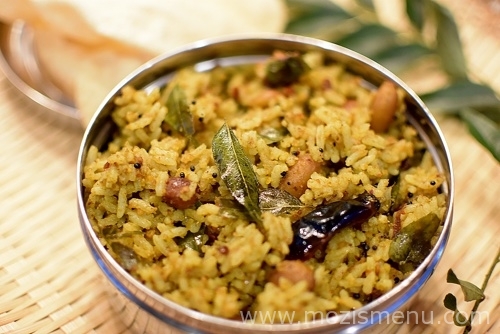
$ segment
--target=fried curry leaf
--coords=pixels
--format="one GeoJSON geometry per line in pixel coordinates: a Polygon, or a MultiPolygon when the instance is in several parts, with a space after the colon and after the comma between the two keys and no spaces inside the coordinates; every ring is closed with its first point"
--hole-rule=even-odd
{"type": "Polygon", "coordinates": [[[240,203],[233,199],[219,199],[216,203],[217,206],[219,206],[219,214],[221,217],[233,219],[248,219],[250,218],[247,213],[245,208],[240,203]]]}
{"type": "Polygon", "coordinates": [[[284,128],[278,128],[268,127],[259,131],[259,135],[265,140],[266,144],[271,144],[276,143],[280,141],[284,138],[287,133],[286,129],[284,128]]]}
{"type": "Polygon", "coordinates": [[[431,246],[430,242],[437,230],[440,224],[440,219],[435,213],[430,213],[425,216],[404,227],[392,242],[390,246],[389,253],[390,259],[398,263],[403,263],[407,261],[417,263],[423,260],[430,250],[431,246]]]}
{"type": "Polygon", "coordinates": [[[464,295],[464,301],[483,300],[485,297],[483,291],[477,286],[470,282],[458,279],[458,278],[451,268],[449,269],[447,275],[447,282],[450,283],[456,284],[460,286],[464,295]]]}
{"type": "Polygon", "coordinates": [[[272,61],[267,65],[265,81],[271,87],[276,87],[287,86],[292,84],[298,81],[302,74],[308,70],[309,68],[300,55],[290,55],[283,59],[277,59],[272,61]]]}
{"type": "Polygon", "coordinates": [[[403,202],[403,198],[400,195],[401,182],[400,175],[398,175],[395,179],[394,185],[392,186],[391,191],[391,208],[394,212],[395,211],[401,206],[403,202]]]}
{"type": "Polygon", "coordinates": [[[208,238],[208,237],[205,233],[205,228],[204,226],[197,232],[193,232],[189,231],[183,238],[177,237],[179,238],[175,238],[176,243],[182,248],[184,249],[186,248],[190,248],[198,252],[201,252],[201,246],[202,246],[207,242],[208,238]]]}
{"type": "Polygon", "coordinates": [[[261,211],[258,204],[259,196],[259,184],[251,162],[246,155],[234,132],[225,123],[219,130],[214,137],[212,141],[212,150],[214,159],[219,171],[221,178],[235,199],[246,208],[251,218],[257,222],[261,222],[261,211]]]}
{"type": "Polygon", "coordinates": [[[107,238],[111,238],[119,234],[119,230],[117,226],[115,225],[110,225],[106,226],[101,229],[101,233],[107,238]]]}
{"type": "Polygon", "coordinates": [[[173,129],[189,137],[194,134],[194,125],[192,115],[189,109],[189,105],[185,93],[179,86],[175,86],[170,93],[167,100],[166,104],[168,111],[165,117],[166,123],[173,129]]]}
{"type": "Polygon", "coordinates": [[[420,165],[424,156],[425,155],[427,150],[424,148],[425,149],[416,150],[411,157],[408,158],[403,161],[400,167],[401,171],[405,171],[413,167],[416,167],[420,165]]]}
{"type": "Polygon", "coordinates": [[[134,250],[120,243],[116,242],[112,242],[110,246],[114,253],[118,256],[118,260],[123,268],[127,270],[133,270],[137,268],[138,262],[137,256],[134,250]]]}
{"type": "Polygon", "coordinates": [[[244,212],[238,208],[236,207],[222,207],[219,212],[220,216],[225,218],[236,219],[246,219],[247,217],[246,212],[244,212]]]}
{"type": "Polygon", "coordinates": [[[259,205],[262,211],[269,211],[272,213],[277,215],[282,214],[288,214],[296,210],[303,208],[305,205],[298,199],[284,190],[273,188],[269,188],[260,192],[259,197],[259,205]]]}

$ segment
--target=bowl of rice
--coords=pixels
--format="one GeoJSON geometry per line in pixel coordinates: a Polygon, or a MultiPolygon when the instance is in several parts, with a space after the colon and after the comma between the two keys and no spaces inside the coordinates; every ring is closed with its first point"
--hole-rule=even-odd
{"type": "Polygon", "coordinates": [[[86,243],[109,284],[112,303],[128,327],[139,333],[171,332],[244,333],[291,332],[297,333],[348,332],[387,330],[393,314],[404,309],[429,278],[442,256],[451,228],[453,200],[453,178],[450,155],[438,125],[418,96],[395,75],[371,60],[348,49],[315,39],[281,33],[202,40],[155,58],[127,77],[107,96],[87,128],[80,149],[77,175],[79,216],[86,243]]]}

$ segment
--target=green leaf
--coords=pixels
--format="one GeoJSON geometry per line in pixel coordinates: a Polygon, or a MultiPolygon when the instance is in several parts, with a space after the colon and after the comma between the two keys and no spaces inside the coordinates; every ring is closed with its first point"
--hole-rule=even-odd
{"type": "Polygon", "coordinates": [[[201,247],[208,241],[208,237],[205,233],[205,225],[203,225],[198,232],[194,232],[188,231],[184,237],[177,237],[173,239],[182,249],[189,248],[201,253],[201,247]]]}
{"type": "Polygon", "coordinates": [[[235,200],[223,199],[219,199],[219,203],[217,204],[219,207],[219,215],[226,218],[235,219],[251,219],[247,213],[245,207],[240,204],[235,200]]]}
{"type": "Polygon", "coordinates": [[[165,120],[173,130],[175,130],[189,137],[194,134],[194,128],[192,116],[189,107],[186,96],[184,92],[179,86],[175,86],[170,93],[167,100],[166,104],[168,111],[165,117],[165,120]]]}
{"type": "Polygon", "coordinates": [[[485,116],[472,109],[465,109],[460,112],[460,116],[467,125],[469,130],[473,137],[491,153],[496,160],[500,162],[500,126],[485,116]]]}
{"type": "Polygon", "coordinates": [[[118,261],[124,269],[129,270],[136,270],[139,262],[138,257],[134,250],[120,243],[116,242],[112,242],[110,245],[113,251],[118,257],[118,261]]]}
{"type": "Polygon", "coordinates": [[[433,51],[419,43],[409,43],[411,44],[400,45],[396,45],[385,50],[374,56],[372,59],[379,63],[393,72],[400,72],[409,68],[416,61],[427,55],[433,54],[433,51]]]}
{"type": "Polygon", "coordinates": [[[475,107],[474,110],[475,110],[483,115],[492,121],[497,124],[500,124],[500,102],[498,105],[494,106],[483,106],[475,107]]]}
{"type": "Polygon", "coordinates": [[[293,55],[283,59],[279,59],[273,60],[267,64],[265,81],[268,86],[274,87],[287,86],[297,82],[300,78],[309,68],[305,62],[300,55],[293,55]]]}
{"type": "Polygon", "coordinates": [[[458,310],[456,297],[453,294],[449,293],[445,296],[444,301],[444,306],[448,309],[454,312],[453,319],[455,325],[460,327],[464,327],[468,325],[469,324],[469,320],[458,310]]]}
{"type": "Polygon", "coordinates": [[[284,190],[272,188],[268,188],[260,192],[259,197],[259,205],[262,211],[269,211],[276,215],[281,214],[288,214],[294,211],[305,207],[305,205],[298,199],[284,190]]]}
{"type": "Polygon", "coordinates": [[[413,262],[421,262],[430,251],[431,246],[430,241],[436,232],[440,224],[440,220],[435,213],[429,213],[429,214],[417,220],[402,228],[391,243],[389,250],[389,256],[393,261],[401,264],[408,261],[413,262]]]}
{"type": "Polygon", "coordinates": [[[477,108],[477,107],[500,106],[500,101],[496,96],[494,91],[488,87],[465,80],[463,81],[455,82],[448,86],[443,88],[420,96],[426,105],[433,111],[439,111],[443,112],[456,113],[460,110],[466,107],[477,108]]]}
{"type": "Polygon", "coordinates": [[[233,131],[224,123],[212,140],[212,148],[213,156],[221,177],[234,198],[245,207],[251,218],[258,222],[261,222],[261,212],[258,204],[259,190],[259,184],[251,162],[245,154],[242,147],[233,131]]]}
{"type": "Polygon", "coordinates": [[[286,136],[287,132],[286,128],[280,128],[268,127],[261,130],[260,130],[258,134],[265,140],[266,144],[271,144],[276,143],[280,141],[286,136]]]}
{"type": "Polygon", "coordinates": [[[443,69],[451,76],[456,79],[462,79],[467,78],[467,72],[466,63],[458,30],[455,22],[452,16],[448,10],[434,2],[433,1],[434,6],[433,7],[436,13],[436,48],[437,52],[440,56],[443,69]]]}
{"type": "Polygon", "coordinates": [[[395,211],[399,209],[399,208],[402,204],[403,198],[404,200],[403,196],[400,196],[401,180],[399,179],[401,179],[400,175],[397,175],[394,184],[391,189],[391,210],[395,211]]]}
{"type": "Polygon", "coordinates": [[[483,300],[485,297],[483,291],[478,287],[472,283],[467,281],[461,280],[456,276],[452,269],[449,269],[447,275],[447,282],[450,283],[460,285],[461,288],[464,295],[464,301],[483,300]]]}
{"type": "Polygon", "coordinates": [[[356,0],[356,3],[361,6],[369,10],[374,11],[375,11],[375,7],[373,1],[374,0],[356,0]]]}
{"type": "Polygon", "coordinates": [[[453,320],[455,325],[460,327],[464,327],[469,325],[469,320],[463,315],[464,314],[457,309],[454,311],[453,320]]]}
{"type": "Polygon", "coordinates": [[[342,23],[351,18],[350,17],[339,15],[335,16],[319,12],[317,13],[311,13],[305,14],[290,21],[285,29],[286,33],[301,35],[318,38],[332,38],[335,36],[340,35],[342,31],[342,23]]]}
{"type": "Polygon", "coordinates": [[[448,309],[453,311],[457,310],[457,302],[456,298],[453,294],[449,293],[445,296],[444,301],[444,306],[448,309]]]}
{"type": "Polygon", "coordinates": [[[425,10],[426,0],[406,0],[406,11],[407,15],[411,22],[419,31],[423,31],[425,16],[425,10]]]}
{"type": "Polygon", "coordinates": [[[380,24],[369,24],[361,26],[358,30],[343,37],[335,42],[340,45],[355,51],[370,58],[373,58],[385,50],[396,45],[397,41],[397,34],[392,30],[380,24]]]}
{"type": "Polygon", "coordinates": [[[287,33],[302,35],[313,37],[318,37],[334,35],[340,23],[352,18],[352,15],[347,12],[337,5],[330,1],[320,0],[288,0],[287,2],[290,18],[285,29],[286,34],[287,33]]]}

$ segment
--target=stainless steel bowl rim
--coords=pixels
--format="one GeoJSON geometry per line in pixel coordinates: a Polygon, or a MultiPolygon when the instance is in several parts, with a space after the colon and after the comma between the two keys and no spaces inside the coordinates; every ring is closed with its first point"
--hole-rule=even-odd
{"type": "Polygon", "coordinates": [[[44,108],[49,112],[74,120],[81,121],[80,114],[69,97],[65,96],[46,74],[39,61],[34,43],[34,37],[32,29],[23,21],[17,20],[10,25],[0,22],[0,69],[11,83],[16,88],[30,99],[44,108]]]}
{"type": "MultiPolygon", "coordinates": [[[[454,198],[454,184],[450,154],[442,133],[435,119],[419,97],[401,80],[385,68],[373,61],[353,51],[328,42],[312,38],[294,35],[293,34],[243,34],[203,40],[185,46],[159,56],[146,63],[128,76],[111,91],[102,103],[86,129],[79,151],[77,170],[77,194],[79,217],[85,240],[100,268],[116,288],[131,300],[149,313],[174,327],[191,332],[203,332],[203,327],[189,325],[158,312],[153,305],[171,308],[190,319],[228,330],[268,332],[277,331],[295,331],[299,332],[328,331],[343,322],[351,325],[337,328],[346,332],[356,332],[372,325],[401,308],[424,284],[432,274],[442,256],[450,233],[454,198]],[[281,324],[249,324],[205,314],[186,308],[168,300],[144,286],[130,275],[115,261],[101,244],[85,214],[82,186],[83,167],[85,162],[86,152],[91,142],[95,142],[107,130],[98,128],[108,118],[112,100],[120,93],[121,88],[127,85],[135,86],[138,81],[140,89],[144,88],[144,74],[147,77],[173,58],[185,55],[199,58],[198,62],[213,60],[209,57],[195,56],[213,48],[228,48],[235,43],[239,45],[262,43],[276,44],[278,49],[286,45],[290,49],[304,47],[308,49],[321,50],[331,56],[335,55],[349,60],[358,65],[363,66],[382,77],[393,81],[404,90],[419,112],[423,113],[425,126],[432,130],[432,135],[437,142],[430,146],[431,141],[423,131],[419,119],[412,122],[417,128],[433,154],[438,169],[446,175],[446,181],[443,187],[448,199],[442,231],[432,251],[413,273],[390,291],[359,309],[327,319],[305,323],[281,324]],[[379,319],[372,318],[370,322],[353,324],[358,314],[376,311],[382,304],[384,312],[378,311],[379,319]],[[130,286],[150,299],[146,301],[136,297],[130,290],[130,286]],[[127,287],[120,281],[125,279],[127,287]]],[[[172,72],[164,72],[163,77],[172,72]]]]}

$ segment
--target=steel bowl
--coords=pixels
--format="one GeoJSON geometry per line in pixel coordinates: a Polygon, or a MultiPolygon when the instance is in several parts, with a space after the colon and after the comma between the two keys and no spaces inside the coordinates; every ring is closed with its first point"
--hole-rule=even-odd
{"type": "Polygon", "coordinates": [[[148,62],[131,74],[113,89],[101,104],[85,132],[80,149],[77,169],[78,209],[83,235],[91,253],[110,285],[109,291],[117,312],[129,328],[138,333],[155,333],[159,332],[178,333],[188,332],[203,333],[258,333],[281,332],[306,333],[352,333],[385,331],[391,326],[397,326],[392,317],[397,311],[401,312],[425,284],[434,271],[443,254],[450,232],[452,217],[454,185],[450,155],[442,133],[436,121],[419,97],[401,80],[381,65],[357,53],[337,45],[316,39],[286,34],[262,34],[249,36],[245,35],[199,41],[158,57],[148,62]],[[197,70],[202,71],[221,66],[255,62],[268,56],[276,49],[287,51],[321,51],[331,60],[344,64],[348,70],[363,77],[367,85],[378,86],[383,80],[390,80],[406,92],[407,114],[409,121],[413,124],[428,147],[437,167],[446,177],[441,191],[447,195],[446,210],[441,234],[431,252],[413,273],[390,291],[359,309],[347,313],[316,321],[304,323],[260,324],[225,319],[186,308],[166,299],[149,289],[131,276],[115,261],[101,244],[93,230],[86,213],[83,197],[82,179],[83,168],[90,145],[100,147],[108,141],[113,127],[110,114],[114,106],[113,101],[126,84],[139,89],[149,90],[166,84],[177,70],[194,64],[197,70]]]}

